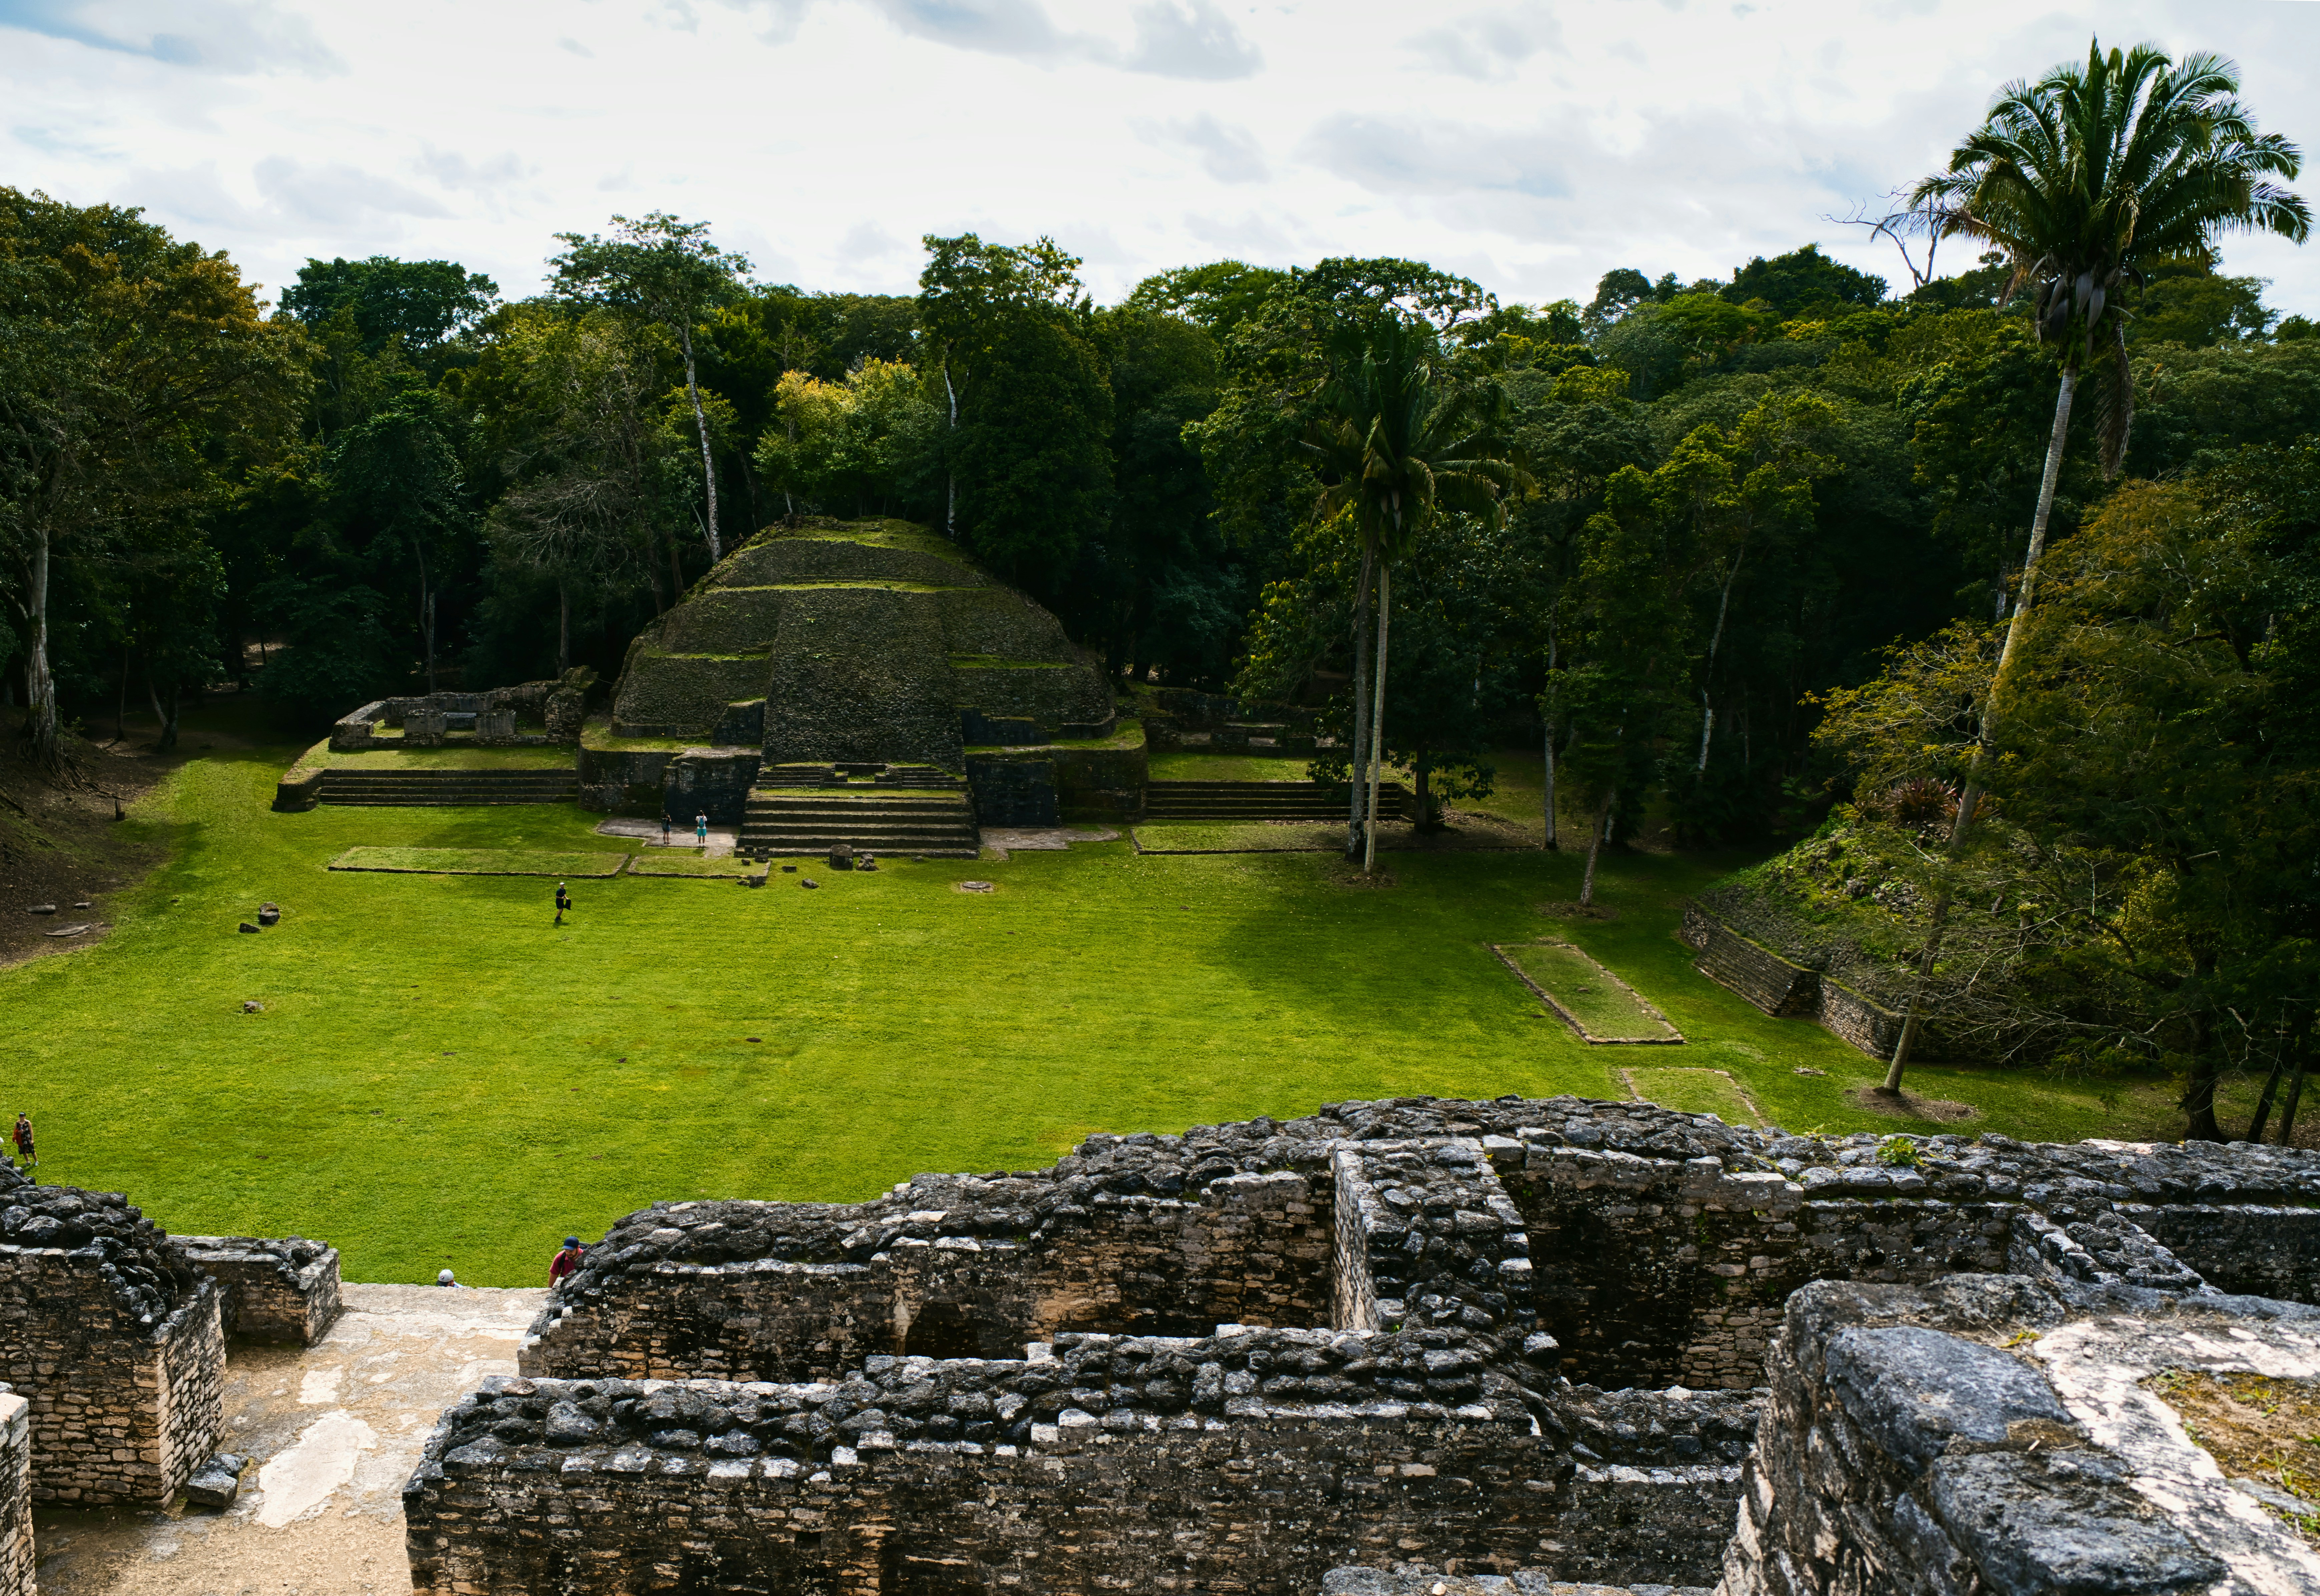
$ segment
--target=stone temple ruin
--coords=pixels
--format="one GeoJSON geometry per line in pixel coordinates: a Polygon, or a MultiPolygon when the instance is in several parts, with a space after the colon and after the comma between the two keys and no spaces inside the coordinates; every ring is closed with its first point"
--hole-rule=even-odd
{"type": "Polygon", "coordinates": [[[2320,1591],[2320,1543],[2297,1500],[2254,1479],[2235,1483],[2188,1438],[2166,1383],[2204,1375],[2319,1385],[2320,1156],[2268,1148],[1785,1135],[1632,1103],[1516,1099],[1332,1104],[1309,1118],[1090,1139],[1049,1169],[918,1177],[862,1204],[659,1204],[617,1224],[534,1323],[514,1379],[494,1379],[445,1413],[403,1497],[414,1587],[429,1592],[1338,1592],[1340,1596],[1706,1588],[1754,1592],[2320,1591]]]}
{"type": "Polygon", "coordinates": [[[33,1591],[32,1506],[168,1506],[210,1460],[219,1438],[227,1336],[313,1344],[336,1316],[339,1287],[337,1251],[311,1240],[167,1236],[120,1195],[34,1185],[0,1163],[0,1594],[33,1591]]]}

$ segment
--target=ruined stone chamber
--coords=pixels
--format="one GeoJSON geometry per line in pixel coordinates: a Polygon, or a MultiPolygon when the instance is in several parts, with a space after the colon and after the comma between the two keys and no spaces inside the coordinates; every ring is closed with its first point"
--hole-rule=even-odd
{"type": "MultiPolygon", "coordinates": [[[[2266,1149],[1799,1138],[1631,1104],[1510,1099],[1337,1104],[1309,1118],[1090,1140],[1048,1170],[918,1177],[864,1204],[662,1204],[618,1223],[534,1323],[513,1380],[491,1383],[445,1414],[404,1496],[414,1582],[421,1591],[1315,1591],[1333,1568],[1467,1580],[1706,1587],[1728,1575],[1747,1458],[1773,1459],[1798,1420],[1768,1413],[1763,1384],[1820,1281],[1900,1301],[1992,1277],[2030,1329],[2109,1303],[2215,1305],[2216,1276],[2307,1300],[2320,1278],[2320,1157],[2266,1149]]],[[[1926,1590],[2028,1589],[1969,1580],[1926,1590]]]]}
{"type": "Polygon", "coordinates": [[[53,1506],[166,1505],[208,1456],[220,1430],[229,1314],[239,1315],[249,1336],[312,1343],[336,1314],[340,1284],[336,1250],[304,1240],[170,1239],[119,1195],[33,1185],[0,1164],[0,1380],[9,1394],[0,1400],[0,1592],[30,1589],[29,1519],[23,1584],[11,1582],[14,1510],[34,1501],[53,1506]]]}
{"type": "Polygon", "coordinates": [[[908,522],[819,522],[766,532],[720,564],[689,596],[632,643],[614,698],[611,725],[584,745],[585,800],[597,807],[660,807],[744,825],[744,850],[807,852],[835,840],[923,852],[949,851],[928,838],[944,824],[1051,825],[1091,781],[1143,786],[1140,736],[1129,769],[1120,768],[1116,708],[1101,666],[1068,640],[1053,615],[981,570],[956,545],[908,522]]]}

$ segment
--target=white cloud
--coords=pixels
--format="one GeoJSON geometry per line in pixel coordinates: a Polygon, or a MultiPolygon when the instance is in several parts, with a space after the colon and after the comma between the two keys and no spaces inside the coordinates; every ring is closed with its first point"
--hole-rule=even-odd
{"type": "Polygon", "coordinates": [[[1199,156],[1201,169],[1211,178],[1224,184],[1263,182],[1271,175],[1263,150],[1246,127],[1220,121],[1212,113],[1204,112],[1193,117],[1155,122],[1138,118],[1133,124],[1140,139],[1161,148],[1183,148],[1199,156]]]}
{"type": "Polygon", "coordinates": [[[330,75],[347,71],[346,63],[321,42],[308,19],[262,0],[0,0],[0,30],[16,30],[103,51],[143,57],[170,65],[226,74],[287,72],[330,75]]]}
{"type": "Polygon", "coordinates": [[[1157,0],[1137,8],[1135,41],[1121,63],[1130,70],[1187,79],[1224,80],[1250,77],[1262,67],[1262,54],[1211,0],[1157,0]]]}
{"type": "Polygon", "coordinates": [[[1540,50],[1561,47],[1562,28],[1552,14],[1539,8],[1532,11],[1481,13],[1427,31],[1412,38],[1408,45],[1422,62],[1440,71],[1483,81],[1503,80],[1512,77],[1520,65],[1540,50]]]}
{"type": "MultiPolygon", "coordinates": [[[[1848,263],[1902,281],[1890,250],[1828,221],[1935,166],[2002,82],[2085,51],[2087,34],[2234,55],[2258,118],[2320,157],[2320,5],[2195,5],[2189,0],[2061,0],[2043,10],[1980,0],[1835,0],[1804,12],[1635,0],[1556,6],[1514,0],[722,0],[542,9],[508,0],[400,0],[392,7],[297,0],[0,0],[0,173],[68,200],[146,205],[153,220],[231,252],[258,280],[285,282],[308,254],[458,258],[520,295],[539,284],[557,230],[601,230],[611,212],[663,208],[709,220],[766,275],[812,286],[908,292],[925,232],[1054,238],[1078,255],[1099,299],[1116,299],[1153,270],[1231,255],[1282,265],[1336,254],[1408,256],[1473,271],[1505,296],[1583,299],[1614,266],[1700,277],[1813,240],[1848,263]]],[[[2276,304],[2320,316],[2320,249],[2226,239],[2226,267],[2272,278],[2276,304]]]]}

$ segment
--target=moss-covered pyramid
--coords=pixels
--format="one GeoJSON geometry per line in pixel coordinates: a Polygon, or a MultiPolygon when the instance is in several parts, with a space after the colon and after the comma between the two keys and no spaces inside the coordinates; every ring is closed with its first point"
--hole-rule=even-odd
{"type": "Polygon", "coordinates": [[[1104,735],[1111,728],[1112,699],[1102,672],[1044,609],[991,576],[940,536],[909,522],[874,520],[770,529],[731,555],[631,644],[613,704],[615,735],[761,744],[767,764],[852,762],[930,763],[959,771],[967,744],[1024,744],[1104,735]]]}

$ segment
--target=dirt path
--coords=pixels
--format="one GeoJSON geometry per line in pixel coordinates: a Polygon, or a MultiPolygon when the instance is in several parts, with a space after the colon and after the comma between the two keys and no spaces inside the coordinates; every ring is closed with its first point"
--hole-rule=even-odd
{"type": "Polygon", "coordinates": [[[376,1596],[410,1590],[400,1492],[440,1411],[489,1374],[513,1374],[517,1341],[545,1298],[545,1290],[348,1285],[346,1313],[313,1349],[234,1345],[228,1362],[223,1448],[252,1456],[239,1503],[226,1512],[44,1511],[36,1514],[39,1583],[44,1596],[376,1596]]]}

